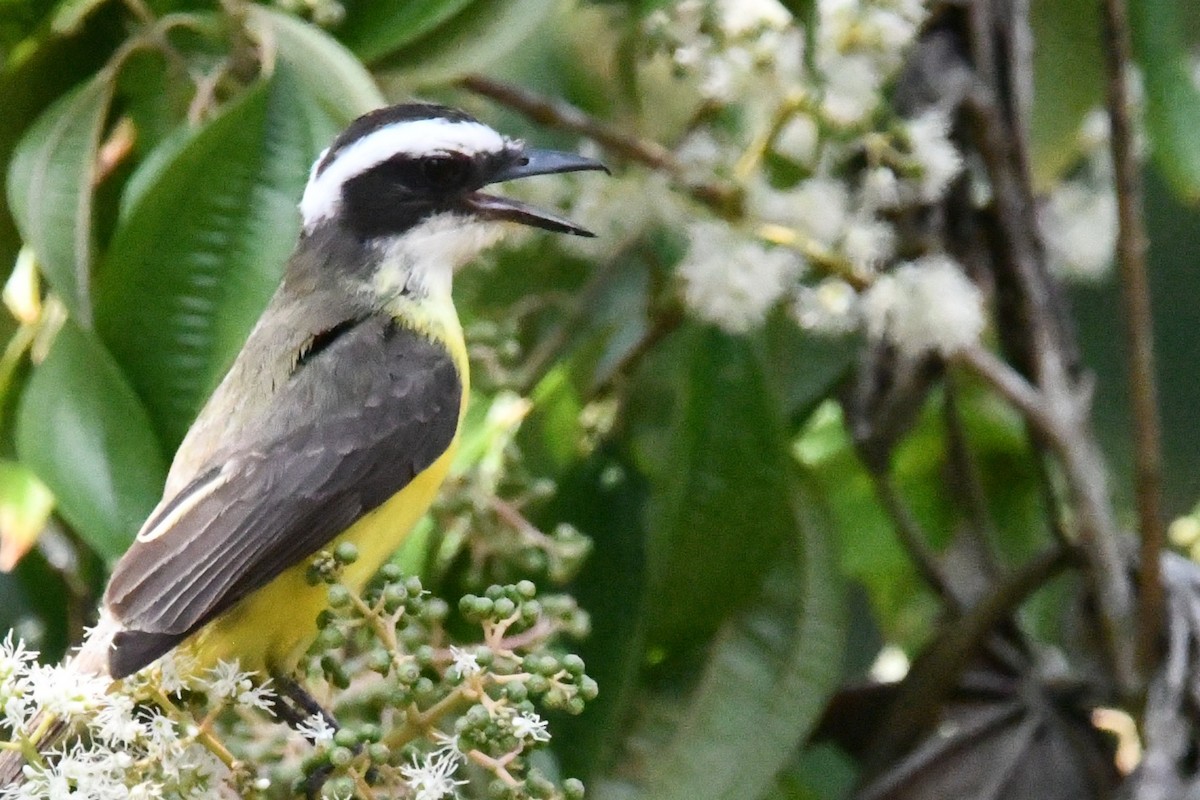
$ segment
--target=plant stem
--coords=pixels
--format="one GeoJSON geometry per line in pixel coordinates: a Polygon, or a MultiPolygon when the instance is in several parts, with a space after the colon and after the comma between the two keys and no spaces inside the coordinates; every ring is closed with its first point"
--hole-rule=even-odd
{"type": "Polygon", "coordinates": [[[1122,290],[1123,316],[1125,323],[1129,389],[1133,411],[1135,462],[1135,487],[1140,534],[1138,655],[1144,673],[1154,666],[1161,636],[1164,600],[1159,569],[1164,537],[1161,496],[1162,465],[1161,438],[1153,345],[1153,321],[1146,256],[1147,240],[1143,216],[1143,196],[1139,163],[1136,156],[1127,76],[1131,59],[1131,33],[1125,0],[1106,0],[1103,4],[1107,77],[1107,96],[1119,221],[1116,246],[1122,290]]]}
{"type": "Polygon", "coordinates": [[[459,85],[468,91],[488,98],[520,113],[539,125],[571,132],[587,137],[618,156],[668,174],[687,187],[688,194],[720,215],[730,217],[738,204],[737,188],[717,183],[695,183],[687,179],[685,166],[677,160],[671,151],[659,143],[632,135],[610,124],[597,119],[566,102],[541,95],[524,88],[473,73],[462,79],[459,85]]]}

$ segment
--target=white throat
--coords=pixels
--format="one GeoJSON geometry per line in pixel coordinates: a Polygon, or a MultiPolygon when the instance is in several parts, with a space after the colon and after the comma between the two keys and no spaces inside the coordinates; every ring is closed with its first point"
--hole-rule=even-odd
{"type": "Polygon", "coordinates": [[[485,249],[503,237],[503,225],[454,214],[439,214],[399,235],[378,241],[379,265],[374,277],[372,289],[378,296],[389,297],[405,295],[417,298],[449,299],[454,272],[469,263],[485,249]]]}

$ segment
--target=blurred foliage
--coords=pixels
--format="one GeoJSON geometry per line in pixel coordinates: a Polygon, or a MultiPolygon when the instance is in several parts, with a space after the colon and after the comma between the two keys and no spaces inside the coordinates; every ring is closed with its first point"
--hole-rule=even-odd
{"type": "MultiPolygon", "coordinates": [[[[640,21],[666,0],[613,0],[568,6],[556,0],[346,0],[345,4],[182,0],[0,0],[0,153],[9,187],[0,204],[0,278],[22,257],[36,264],[37,313],[25,318],[8,302],[0,328],[9,342],[0,365],[0,563],[43,536],[16,570],[0,576],[0,619],[57,657],[95,603],[105,575],[95,565],[117,559],[158,497],[169,458],[271,294],[300,227],[295,205],[313,161],[337,131],[366,109],[414,94],[462,105],[514,136],[569,148],[579,144],[464,90],[458,80],[479,70],[558,98],[670,146],[711,109],[689,106],[660,64],[638,68],[640,21]]],[[[521,510],[543,532],[567,525],[593,539],[593,550],[569,588],[594,622],[581,651],[602,692],[581,717],[555,720],[557,763],[598,797],[793,799],[842,796],[854,782],[854,763],[830,744],[806,745],[826,701],[843,681],[864,677],[847,641],[869,630],[913,653],[932,636],[939,607],[899,543],[833,399],[856,353],[854,341],[804,338],[789,323],[738,336],[689,320],[656,331],[656,321],[678,317],[669,288],[679,248],[670,229],[638,228],[590,253],[527,237],[461,277],[455,291],[472,346],[475,394],[455,481],[522,499],[521,510]],[[529,406],[503,425],[484,412],[515,391],[529,406]],[[526,492],[538,480],[554,491],[526,492]]],[[[1192,297],[1200,282],[1188,249],[1197,223],[1175,204],[1200,195],[1200,96],[1189,65],[1200,33],[1194,8],[1172,0],[1133,2],[1145,84],[1146,134],[1164,184],[1151,195],[1152,259],[1171,275],[1164,305],[1167,430],[1191,427],[1190,369],[1195,355],[1192,297]]],[[[1034,0],[1033,167],[1038,188],[1047,188],[1077,162],[1079,122],[1103,97],[1095,0],[1034,0]]],[[[981,475],[999,559],[1017,565],[1048,543],[1043,478],[1021,419],[977,386],[959,386],[958,408],[981,475]]],[[[943,393],[933,393],[891,466],[935,548],[954,551],[964,509],[953,491],[943,393]]],[[[1127,422],[1118,399],[1111,291],[1080,289],[1085,352],[1099,372],[1098,424],[1119,465],[1127,422]]],[[[449,596],[489,567],[470,563],[467,540],[440,522],[475,517],[449,500],[408,544],[402,559],[449,596]]],[[[1199,486],[1193,436],[1168,445],[1171,504],[1189,507],[1199,486]]],[[[1028,604],[1033,630],[1051,635],[1061,609],[1061,593],[1028,604]]],[[[530,556],[529,573],[550,581],[548,562],[530,556]]],[[[812,3],[783,3],[799,18],[812,18],[812,3]]]]}

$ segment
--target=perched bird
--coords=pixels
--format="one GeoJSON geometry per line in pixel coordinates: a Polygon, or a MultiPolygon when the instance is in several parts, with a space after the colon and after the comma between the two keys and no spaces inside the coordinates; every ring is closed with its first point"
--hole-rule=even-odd
{"type": "Polygon", "coordinates": [[[245,669],[286,676],[315,637],[326,591],[304,580],[312,555],[345,541],[356,544],[360,556],[342,575],[348,586],[360,587],[378,570],[428,508],[447,472],[463,417],[468,389],[468,366],[462,331],[451,297],[452,276],[513,222],[586,237],[591,233],[555,213],[480,191],[489,184],[549,173],[604,169],[598,162],[577,155],[527,148],[460,111],[439,105],[403,104],[374,111],[355,120],[317,159],[300,203],[303,228],[279,287],[227,374],[190,428],[172,463],[163,496],[110,576],[97,627],[75,658],[76,667],[117,679],[130,675],[177,646],[199,670],[233,658],[245,669]]]}

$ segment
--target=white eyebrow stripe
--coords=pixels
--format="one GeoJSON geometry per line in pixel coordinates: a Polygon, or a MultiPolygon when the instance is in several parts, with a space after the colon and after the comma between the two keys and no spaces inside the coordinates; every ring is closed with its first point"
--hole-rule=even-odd
{"type": "Polygon", "coordinates": [[[299,206],[305,230],[310,230],[320,221],[334,215],[340,203],[342,186],[348,180],[397,155],[417,156],[442,152],[457,152],[472,156],[482,152],[500,152],[510,145],[502,135],[482,123],[441,119],[421,119],[394,123],[369,134],[340,150],[322,172],[317,175],[317,167],[325,156],[324,151],[315,163],[299,206]]]}

